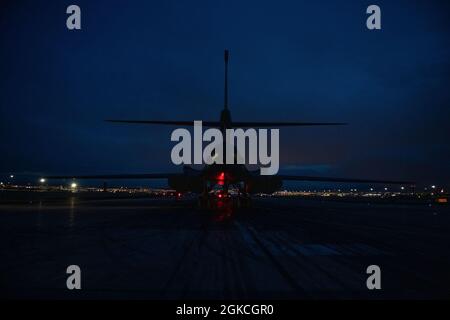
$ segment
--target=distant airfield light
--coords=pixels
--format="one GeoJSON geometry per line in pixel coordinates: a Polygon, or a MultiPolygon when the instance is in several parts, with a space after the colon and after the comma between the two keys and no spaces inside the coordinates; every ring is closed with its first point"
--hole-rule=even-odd
{"type": "Polygon", "coordinates": [[[72,183],[71,186],[72,188],[76,188],[77,186],[77,184],[76,183],[72,183]]]}

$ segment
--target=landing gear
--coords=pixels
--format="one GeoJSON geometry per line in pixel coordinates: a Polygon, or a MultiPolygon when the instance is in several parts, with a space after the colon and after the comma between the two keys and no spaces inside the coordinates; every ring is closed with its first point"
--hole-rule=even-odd
{"type": "Polygon", "coordinates": [[[230,196],[217,197],[217,195],[206,194],[206,195],[203,194],[198,197],[198,207],[201,209],[219,209],[230,208],[239,209],[250,208],[252,205],[252,198],[248,195],[240,195],[234,198],[230,196]]]}
{"type": "Polygon", "coordinates": [[[201,194],[198,198],[198,207],[201,209],[210,209],[211,207],[211,200],[208,194],[201,194]]]}
{"type": "Polygon", "coordinates": [[[252,200],[251,200],[250,196],[246,195],[240,195],[237,199],[237,207],[240,208],[250,208],[252,204],[252,200]]]}
{"type": "Polygon", "coordinates": [[[198,207],[201,209],[211,209],[212,205],[211,204],[211,198],[209,193],[210,189],[208,186],[208,183],[205,181],[203,185],[203,192],[199,195],[198,200],[198,207]]]}
{"type": "Polygon", "coordinates": [[[203,192],[199,195],[198,200],[198,207],[201,209],[206,209],[208,210],[212,209],[221,210],[228,210],[246,208],[250,208],[252,204],[252,200],[249,193],[244,188],[240,187],[236,188],[230,192],[229,190],[230,184],[224,183],[221,190],[214,191],[205,184],[203,192]],[[237,188],[238,192],[235,192],[237,188]]]}
{"type": "Polygon", "coordinates": [[[246,183],[244,183],[244,185],[239,188],[238,201],[238,208],[250,208],[252,204],[252,200],[249,193],[248,192],[248,187],[246,183]]]}

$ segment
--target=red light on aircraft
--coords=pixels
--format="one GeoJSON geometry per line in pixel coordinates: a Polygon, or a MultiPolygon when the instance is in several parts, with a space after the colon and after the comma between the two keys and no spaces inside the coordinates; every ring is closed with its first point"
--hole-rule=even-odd
{"type": "Polygon", "coordinates": [[[217,180],[219,185],[223,185],[225,180],[225,174],[226,173],[222,172],[217,176],[217,180]]]}

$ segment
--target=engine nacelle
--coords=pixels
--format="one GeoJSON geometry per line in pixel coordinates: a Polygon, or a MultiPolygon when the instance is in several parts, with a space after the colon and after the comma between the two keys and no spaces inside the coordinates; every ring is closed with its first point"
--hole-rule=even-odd
{"type": "Polygon", "coordinates": [[[275,176],[255,176],[246,181],[247,187],[247,192],[252,194],[259,193],[271,194],[279,190],[282,186],[282,178],[275,176]]]}
{"type": "Polygon", "coordinates": [[[168,183],[170,187],[178,192],[186,192],[201,193],[203,190],[204,185],[203,183],[203,179],[200,177],[181,175],[175,175],[177,176],[172,176],[168,178],[168,183]]]}

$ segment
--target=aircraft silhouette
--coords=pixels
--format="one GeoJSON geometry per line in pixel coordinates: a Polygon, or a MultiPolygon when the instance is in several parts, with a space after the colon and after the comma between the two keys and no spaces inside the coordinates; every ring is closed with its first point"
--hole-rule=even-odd
{"type": "MultiPolygon", "coordinates": [[[[258,171],[251,171],[243,164],[215,164],[207,165],[200,171],[184,165],[182,173],[158,173],[91,175],[61,176],[48,176],[47,179],[97,179],[101,180],[116,179],[167,179],[169,187],[180,193],[190,192],[199,194],[200,206],[208,206],[212,196],[210,190],[217,185],[221,185],[222,191],[218,197],[227,197],[230,186],[236,186],[239,191],[239,198],[242,205],[249,204],[251,194],[262,193],[269,194],[281,189],[283,180],[300,181],[355,183],[365,183],[409,185],[414,183],[403,181],[381,180],[305,176],[283,175],[260,175],[258,171]]],[[[238,128],[252,128],[298,126],[325,126],[346,125],[346,123],[304,122],[232,122],[231,113],[228,107],[228,63],[229,53],[226,49],[224,53],[225,70],[224,93],[224,107],[221,112],[219,121],[202,121],[202,126],[219,128],[225,136],[225,129],[238,128]]],[[[105,120],[109,122],[135,124],[169,125],[178,126],[194,126],[194,121],[134,120],[105,120]]]]}

